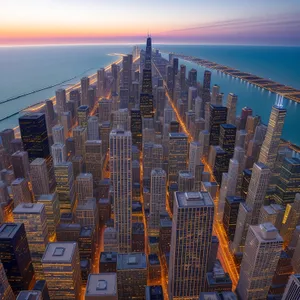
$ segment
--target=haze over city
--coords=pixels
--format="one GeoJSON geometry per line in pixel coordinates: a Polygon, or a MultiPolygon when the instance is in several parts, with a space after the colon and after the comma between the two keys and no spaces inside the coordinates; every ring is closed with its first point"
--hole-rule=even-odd
{"type": "Polygon", "coordinates": [[[3,0],[1,4],[0,17],[0,45],[64,44],[111,43],[133,43],[142,42],[149,31],[155,38],[156,43],[193,43],[226,44],[253,44],[300,45],[300,8],[298,0],[250,1],[227,0],[225,5],[223,0],[211,1],[196,0],[184,1],[142,1],[132,0],[128,1],[118,0],[114,1],[80,0],[46,0],[42,1],[30,0],[25,1],[21,0],[11,1],[3,0]]]}

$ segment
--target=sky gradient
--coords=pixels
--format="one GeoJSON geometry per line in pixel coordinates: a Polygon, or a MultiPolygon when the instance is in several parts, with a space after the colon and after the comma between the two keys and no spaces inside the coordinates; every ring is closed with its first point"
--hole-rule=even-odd
{"type": "Polygon", "coordinates": [[[131,43],[144,42],[144,37],[150,32],[156,43],[187,43],[232,44],[265,44],[288,45],[300,45],[300,5],[299,0],[217,0],[210,1],[196,0],[153,0],[149,1],[133,0],[40,0],[1,0],[0,19],[0,45],[62,44],[99,43],[115,43],[124,42],[131,43]]]}

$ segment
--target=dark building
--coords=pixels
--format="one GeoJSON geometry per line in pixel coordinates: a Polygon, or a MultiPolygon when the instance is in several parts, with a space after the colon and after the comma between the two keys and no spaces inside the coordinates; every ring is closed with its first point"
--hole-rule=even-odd
{"type": "Polygon", "coordinates": [[[29,162],[28,152],[24,151],[16,151],[11,157],[11,162],[15,178],[29,178],[30,165],[29,162]]]}
{"type": "Polygon", "coordinates": [[[174,87],[174,73],[173,66],[169,65],[167,65],[166,68],[166,81],[167,87],[170,92],[172,92],[172,91],[174,87]]]}
{"type": "Polygon", "coordinates": [[[204,73],[203,84],[203,90],[210,90],[211,86],[211,72],[207,70],[206,69],[204,73]]]}
{"type": "Polygon", "coordinates": [[[98,200],[97,203],[99,218],[99,224],[104,224],[110,219],[111,215],[111,204],[108,198],[102,198],[98,200]]]}
{"type": "Polygon", "coordinates": [[[76,223],[77,224],[72,224],[60,223],[56,228],[56,234],[58,243],[59,241],[63,242],[72,241],[78,242],[81,228],[81,225],[76,223]]]}
{"type": "Polygon", "coordinates": [[[159,241],[159,249],[161,254],[170,252],[171,237],[172,227],[172,221],[169,219],[161,219],[160,222],[159,241]]]}
{"type": "Polygon", "coordinates": [[[73,137],[70,137],[66,139],[66,149],[67,155],[70,155],[71,156],[75,154],[75,141],[73,137]]]}
{"type": "Polygon", "coordinates": [[[153,118],[154,115],[153,110],[153,95],[149,94],[145,94],[143,92],[140,96],[140,108],[141,116],[145,118],[153,118]]]}
{"type": "Polygon", "coordinates": [[[197,70],[193,69],[191,69],[188,73],[188,80],[189,86],[193,86],[196,87],[197,85],[197,70]]]}
{"type": "Polygon", "coordinates": [[[148,257],[148,279],[151,283],[151,281],[156,282],[160,280],[161,278],[161,268],[159,259],[157,254],[149,254],[148,257]]]}
{"type": "Polygon", "coordinates": [[[225,204],[223,218],[223,225],[228,238],[231,241],[233,241],[235,233],[236,226],[239,208],[240,203],[245,201],[242,197],[230,196],[229,196],[225,198],[225,204]]]}
{"type": "Polygon", "coordinates": [[[88,90],[88,95],[87,93],[89,107],[92,109],[94,106],[96,98],[96,88],[94,86],[90,86],[88,90]]]}
{"type": "Polygon", "coordinates": [[[109,197],[110,180],[109,178],[103,178],[105,179],[100,180],[98,188],[98,197],[101,199],[108,199],[109,197]]]}
{"type": "Polygon", "coordinates": [[[226,123],[227,115],[227,108],[225,107],[211,104],[210,107],[210,145],[217,145],[219,144],[220,132],[220,125],[226,123]]]}
{"type": "Polygon", "coordinates": [[[217,259],[218,248],[219,246],[219,241],[217,237],[218,236],[212,236],[211,245],[211,247],[208,261],[207,268],[208,272],[212,272],[217,259]]]}
{"type": "Polygon", "coordinates": [[[131,112],[131,126],[132,140],[132,144],[138,146],[139,150],[143,149],[142,148],[142,120],[141,111],[138,109],[132,109],[131,112]]]}
{"type": "Polygon", "coordinates": [[[28,152],[29,160],[32,161],[37,158],[42,158],[47,159],[50,154],[46,123],[45,114],[41,113],[36,113],[32,114],[26,114],[20,117],[19,120],[20,129],[24,150],[28,152]]]}
{"type": "Polygon", "coordinates": [[[101,252],[100,256],[99,269],[100,273],[108,273],[112,272],[115,273],[117,268],[117,253],[115,252],[101,252]]]}
{"type": "Polygon", "coordinates": [[[147,286],[146,289],[146,300],[164,300],[163,291],[162,286],[158,285],[154,286],[147,286]]]}
{"type": "Polygon", "coordinates": [[[245,129],[248,116],[251,116],[253,111],[252,110],[252,109],[248,107],[245,107],[243,108],[242,109],[240,123],[239,129],[242,130],[244,130],[245,129]]]}
{"type": "Polygon", "coordinates": [[[11,142],[11,145],[12,153],[14,153],[18,151],[23,151],[23,146],[22,139],[18,138],[15,138],[17,139],[13,139],[11,142]]]}
{"type": "Polygon", "coordinates": [[[295,157],[291,158],[285,158],[283,162],[281,167],[280,174],[276,188],[275,201],[279,204],[285,206],[290,203],[294,203],[295,195],[300,192],[300,159],[295,157]]]}
{"type": "Polygon", "coordinates": [[[221,184],[222,178],[222,174],[228,172],[229,162],[227,152],[222,149],[221,147],[217,146],[216,147],[216,153],[215,162],[213,170],[213,173],[218,184],[221,184]]]}
{"type": "Polygon", "coordinates": [[[123,56],[123,60],[122,64],[123,66],[122,79],[122,83],[123,87],[128,89],[129,91],[132,81],[132,69],[133,57],[131,54],[127,54],[129,55],[123,56]]]}
{"type": "Polygon", "coordinates": [[[241,189],[241,197],[245,199],[247,198],[248,190],[251,178],[252,172],[253,171],[249,169],[245,169],[243,172],[242,184],[241,189]]]}
{"type": "Polygon", "coordinates": [[[278,295],[282,296],[284,292],[286,286],[288,282],[290,276],[293,272],[293,268],[291,263],[292,257],[287,251],[283,250],[281,253],[275,272],[273,277],[271,286],[269,292],[269,294],[274,295],[278,295]]]}
{"type": "Polygon", "coordinates": [[[219,145],[226,151],[228,155],[228,159],[230,159],[233,157],[235,144],[236,134],[236,126],[235,126],[231,124],[221,124],[220,126],[220,130],[219,145]]]}
{"type": "Polygon", "coordinates": [[[173,211],[174,195],[175,192],[178,191],[178,184],[176,183],[171,183],[170,185],[169,183],[168,190],[168,204],[171,211],[172,213],[173,211]]]}
{"type": "Polygon", "coordinates": [[[85,286],[87,282],[89,274],[90,274],[92,265],[91,264],[90,260],[86,259],[82,259],[84,260],[80,260],[80,266],[81,272],[82,284],[85,286]]]}
{"type": "Polygon", "coordinates": [[[143,70],[142,87],[142,92],[143,94],[147,94],[151,95],[152,93],[152,74],[151,69],[145,69],[143,70]]]}
{"type": "Polygon", "coordinates": [[[132,252],[144,252],[145,250],[145,234],[144,223],[140,222],[135,222],[137,223],[132,223],[132,252]]]}
{"type": "Polygon", "coordinates": [[[81,227],[81,230],[79,235],[78,244],[79,248],[80,260],[88,260],[92,262],[95,251],[95,241],[94,237],[95,231],[93,226],[83,226],[85,227],[81,227]]]}
{"type": "Polygon", "coordinates": [[[179,60],[178,58],[173,58],[173,67],[174,75],[176,76],[178,74],[179,60]]]}
{"type": "Polygon", "coordinates": [[[150,36],[148,36],[146,43],[145,61],[145,69],[151,69],[152,67],[152,40],[150,36]]]}
{"type": "Polygon", "coordinates": [[[77,106],[74,108],[78,109],[77,108],[80,104],[80,91],[79,89],[75,89],[75,90],[70,91],[70,100],[74,101],[76,104],[77,102],[77,106]]]}
{"type": "Polygon", "coordinates": [[[186,66],[184,65],[180,65],[180,84],[181,92],[185,91],[186,89],[186,66]]]}
{"type": "Polygon", "coordinates": [[[47,284],[46,280],[37,280],[33,288],[34,291],[40,291],[42,295],[42,300],[50,300],[50,298],[47,284]]]}
{"type": "Polygon", "coordinates": [[[208,272],[206,275],[206,291],[209,292],[218,292],[231,291],[232,289],[232,282],[228,273],[225,273],[219,261],[216,261],[216,264],[215,264],[212,272],[208,272]]]}
{"type": "Polygon", "coordinates": [[[170,124],[170,131],[168,132],[173,133],[179,133],[180,131],[180,123],[177,121],[171,121],[170,124]]]}
{"type": "Polygon", "coordinates": [[[0,228],[0,259],[4,267],[7,277],[9,283],[13,291],[16,295],[22,290],[28,290],[31,282],[34,277],[34,271],[32,263],[31,256],[25,231],[24,224],[8,223],[3,223],[0,228]]]}

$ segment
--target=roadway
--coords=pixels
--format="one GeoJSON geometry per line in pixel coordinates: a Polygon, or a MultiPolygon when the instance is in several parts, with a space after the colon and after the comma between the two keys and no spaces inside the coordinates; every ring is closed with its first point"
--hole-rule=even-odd
{"type": "MultiPolygon", "coordinates": [[[[233,291],[236,287],[239,279],[239,274],[229,247],[229,242],[226,235],[223,225],[215,220],[213,226],[213,233],[218,237],[219,241],[218,257],[222,263],[222,265],[226,272],[228,272],[231,278],[233,285],[233,291]]],[[[159,70],[153,62],[153,65],[159,75],[163,79],[163,83],[166,91],[166,95],[169,103],[174,111],[178,121],[179,122],[184,133],[188,136],[189,142],[193,140],[192,136],[190,132],[186,126],[177,109],[170,94],[165,81],[159,70]]],[[[211,176],[212,181],[216,182],[212,171],[206,161],[203,161],[206,170],[208,170],[211,176]]],[[[218,192],[217,194],[217,198],[215,202],[215,215],[216,213],[216,209],[218,201],[218,192]]]]}

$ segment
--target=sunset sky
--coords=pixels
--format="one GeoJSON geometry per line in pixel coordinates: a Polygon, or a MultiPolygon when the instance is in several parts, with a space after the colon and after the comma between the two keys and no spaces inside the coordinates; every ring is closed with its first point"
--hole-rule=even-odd
{"type": "Polygon", "coordinates": [[[300,45],[300,0],[185,0],[127,0],[23,0],[1,0],[0,13],[0,41],[1,45],[99,43],[142,42],[148,31],[155,37],[155,42],[182,43],[210,43],[243,44],[267,44],[300,45]]]}

